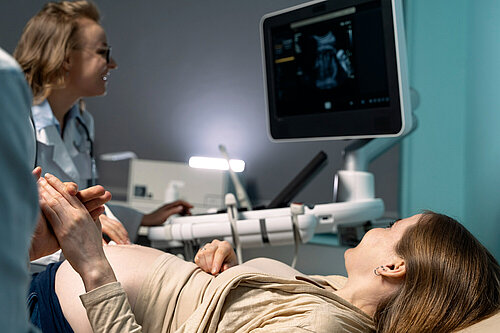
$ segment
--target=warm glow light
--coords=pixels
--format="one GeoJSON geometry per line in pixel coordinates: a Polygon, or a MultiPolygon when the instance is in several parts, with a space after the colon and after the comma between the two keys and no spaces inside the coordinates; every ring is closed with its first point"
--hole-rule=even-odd
{"type": "MultiPolygon", "coordinates": [[[[189,159],[189,166],[195,168],[213,169],[220,170],[229,170],[228,164],[226,159],[220,158],[202,157],[198,156],[194,156],[189,159]]],[[[231,167],[234,172],[240,172],[244,171],[245,167],[245,162],[242,160],[230,159],[229,163],[231,167]]]]}

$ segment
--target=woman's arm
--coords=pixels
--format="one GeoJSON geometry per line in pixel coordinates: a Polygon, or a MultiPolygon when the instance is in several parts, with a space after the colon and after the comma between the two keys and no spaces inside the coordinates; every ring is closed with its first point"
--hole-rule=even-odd
{"type": "Polygon", "coordinates": [[[75,271],[81,276],[86,292],[81,298],[86,308],[93,332],[141,332],[141,327],[137,324],[124,290],[117,281],[115,274],[103,251],[101,236],[101,229],[99,219],[93,220],[87,209],[78,198],[70,194],[66,186],[54,176],[47,174],[44,178],[40,178],[39,183],[40,205],[43,212],[51,226],[66,258],[75,271]]]}

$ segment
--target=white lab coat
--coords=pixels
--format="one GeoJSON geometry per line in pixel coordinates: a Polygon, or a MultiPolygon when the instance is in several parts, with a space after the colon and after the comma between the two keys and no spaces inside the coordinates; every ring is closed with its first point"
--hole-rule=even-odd
{"type": "MultiPolygon", "coordinates": [[[[48,102],[44,101],[40,104],[32,107],[32,115],[36,131],[37,147],[37,165],[42,167],[43,173],[51,173],[63,181],[71,181],[76,183],[80,189],[87,188],[93,176],[91,151],[94,138],[94,123],[92,115],[88,112],[79,108],[78,103],[74,105],[67,115],[63,136],[61,137],[59,128],[48,102]]],[[[112,212],[122,223],[129,234],[131,241],[135,240],[143,214],[131,208],[113,205],[108,205],[112,212]]],[[[97,172],[94,172],[94,177],[97,178],[97,172]]]]}
{"type": "Polygon", "coordinates": [[[94,124],[93,119],[90,113],[86,111],[80,111],[76,104],[69,112],[64,130],[64,134],[61,138],[60,129],[47,101],[42,103],[32,107],[33,119],[35,125],[37,141],[37,164],[42,167],[44,173],[48,172],[54,175],[63,181],[71,181],[76,183],[79,188],[87,188],[92,177],[97,178],[97,174],[92,175],[92,159],[91,155],[92,143],[94,139],[94,124]]]}

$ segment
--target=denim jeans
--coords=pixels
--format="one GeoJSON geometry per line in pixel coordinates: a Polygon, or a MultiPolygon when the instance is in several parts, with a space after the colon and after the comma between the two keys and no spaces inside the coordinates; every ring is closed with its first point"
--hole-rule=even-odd
{"type": "Polygon", "coordinates": [[[61,262],[47,265],[46,270],[33,275],[28,294],[27,302],[31,323],[42,330],[42,332],[53,333],[73,333],[73,330],[63,315],[62,310],[55,291],[55,274],[61,263],[61,262]]]}

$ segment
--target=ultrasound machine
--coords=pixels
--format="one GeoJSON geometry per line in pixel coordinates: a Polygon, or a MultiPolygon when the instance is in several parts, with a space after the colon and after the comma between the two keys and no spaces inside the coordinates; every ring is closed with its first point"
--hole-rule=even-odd
{"type": "Polygon", "coordinates": [[[297,176],[264,210],[237,210],[237,199],[231,194],[226,195],[227,212],[197,216],[175,217],[162,227],[150,228],[150,238],[191,242],[214,238],[227,240],[235,246],[241,261],[241,248],[294,244],[306,243],[317,233],[336,233],[339,226],[377,220],[384,214],[384,202],[374,196],[374,176],[367,171],[368,164],[398,142],[415,128],[416,124],[412,111],[416,106],[418,96],[409,88],[402,0],[317,0],[265,15],[260,24],[268,131],[271,141],[352,140],[343,152],[344,166],[335,174],[332,202],[312,206],[290,203],[294,196],[323,163],[327,155],[319,153],[297,176]]]}

